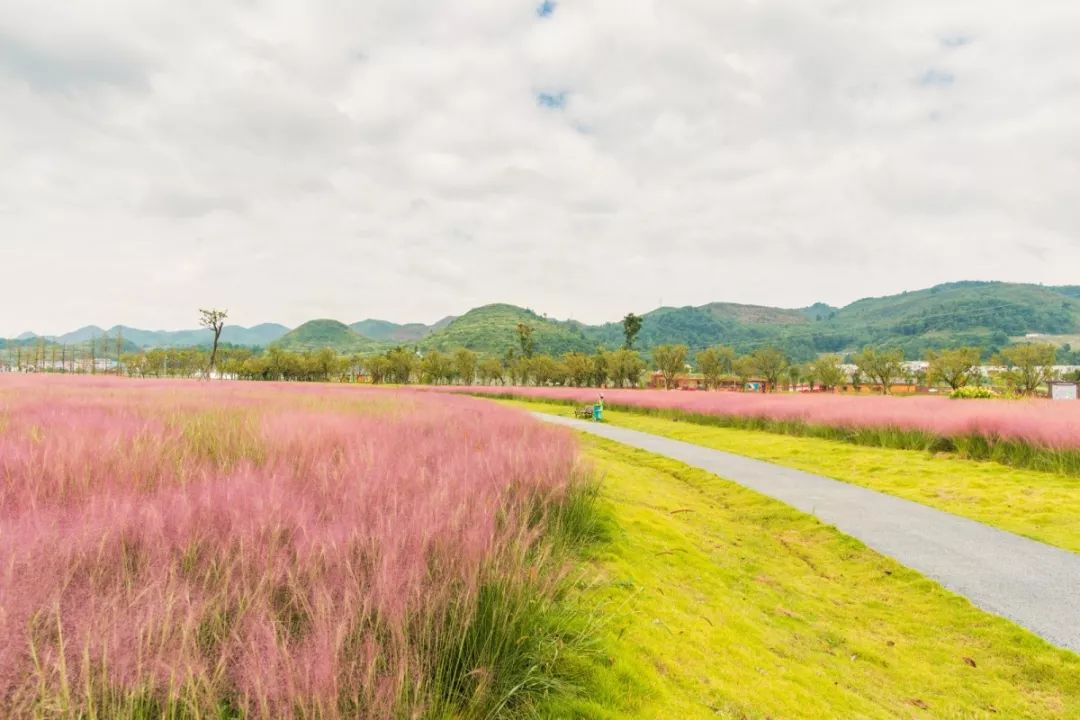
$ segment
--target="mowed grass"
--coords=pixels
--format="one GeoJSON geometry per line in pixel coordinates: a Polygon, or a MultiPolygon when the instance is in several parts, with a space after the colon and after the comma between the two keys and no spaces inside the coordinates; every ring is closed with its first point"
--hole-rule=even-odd
{"type": "Polygon", "coordinates": [[[983,612],[929,580],[810,517],[711,474],[649,453],[595,438],[582,439],[604,478],[604,498],[612,519],[611,538],[590,560],[601,579],[581,592],[580,602],[600,609],[598,652],[587,662],[593,681],[584,697],[548,707],[552,718],[1071,718],[1080,717],[1080,657],[1052,647],[1014,624],[983,612]]]}
{"type": "MultiPolygon", "coordinates": [[[[1076,552],[1080,552],[1080,477],[1010,467],[995,462],[966,460],[953,455],[861,446],[837,441],[695,424],[628,412],[605,410],[604,418],[607,423],[780,464],[898,496],[1076,552]]],[[[564,416],[570,413],[567,405],[517,401],[503,401],[517,407],[564,416]]]]}

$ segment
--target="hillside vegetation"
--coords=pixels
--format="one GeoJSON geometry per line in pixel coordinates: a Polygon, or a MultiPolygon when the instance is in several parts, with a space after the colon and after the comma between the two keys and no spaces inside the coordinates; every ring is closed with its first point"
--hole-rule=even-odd
{"type": "Polygon", "coordinates": [[[390,342],[405,343],[419,341],[435,332],[443,329],[456,319],[454,316],[449,316],[431,325],[415,323],[400,324],[388,321],[375,319],[368,319],[353,323],[349,327],[358,333],[370,339],[390,342]]]}
{"type": "Polygon", "coordinates": [[[361,335],[339,321],[326,319],[310,321],[291,331],[274,343],[274,347],[291,351],[315,350],[325,348],[332,348],[340,352],[363,352],[378,349],[381,345],[377,342],[361,335]]]}
{"type": "MultiPolygon", "coordinates": [[[[879,298],[866,298],[839,309],[819,304],[798,311],[719,303],[697,307],[661,308],[646,314],[638,343],[644,350],[659,344],[683,343],[693,350],[723,343],[743,353],[773,344],[800,361],[824,352],[847,352],[869,345],[901,348],[907,357],[921,358],[927,350],[967,345],[981,346],[992,352],[1008,344],[1010,337],[1030,333],[1063,334],[1080,329],[1080,294],[1075,287],[1056,288],[1033,285],[987,282],[960,282],[879,298]]],[[[621,341],[621,324],[612,323],[585,330],[587,336],[600,344],[611,346],[621,341]]]]}
{"type": "MultiPolygon", "coordinates": [[[[991,354],[1030,332],[1060,337],[1080,333],[1080,286],[1049,287],[1041,285],[966,281],[883,297],[861,299],[839,309],[822,303],[796,309],[718,302],[700,306],[664,307],[645,313],[635,348],[646,352],[660,344],[686,344],[691,352],[718,344],[731,345],[741,354],[774,345],[796,361],[806,361],[822,353],[848,353],[869,345],[901,349],[908,358],[922,358],[928,350],[976,345],[991,354]]],[[[284,348],[318,349],[326,346],[344,354],[380,346],[404,345],[424,351],[464,348],[499,357],[520,349],[518,325],[523,323],[532,327],[535,352],[555,356],[574,351],[591,353],[600,348],[613,349],[623,345],[623,329],[620,321],[589,325],[571,320],[554,320],[525,308],[507,304],[489,304],[429,325],[419,323],[401,324],[369,318],[348,326],[335,320],[316,320],[290,332],[282,325],[266,324],[250,328],[226,327],[221,341],[239,346],[266,346],[274,342],[284,348]]],[[[205,330],[151,332],[121,326],[107,330],[92,325],[54,339],[69,344],[122,331],[124,339],[142,348],[206,345],[210,338],[205,330]]],[[[18,342],[32,343],[37,339],[31,336],[18,342]]]]}
{"type": "Polygon", "coordinates": [[[461,347],[497,356],[519,348],[518,324],[524,323],[533,328],[533,337],[536,353],[558,355],[574,351],[589,352],[596,349],[597,343],[588,339],[579,327],[572,323],[553,321],[542,317],[530,310],[506,304],[493,304],[474,309],[449,323],[444,329],[431,335],[420,344],[420,348],[445,351],[461,347]]]}

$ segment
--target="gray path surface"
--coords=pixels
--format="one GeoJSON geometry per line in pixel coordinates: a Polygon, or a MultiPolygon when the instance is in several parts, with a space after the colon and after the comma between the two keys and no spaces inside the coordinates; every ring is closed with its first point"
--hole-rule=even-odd
{"type": "Polygon", "coordinates": [[[613,426],[536,413],[541,420],[580,430],[673,459],[710,472],[771,497],[810,514],[964,596],[983,609],[1010,619],[1052,643],[1080,653],[1080,554],[1076,554],[894,496],[820,476],[676,440],[613,426]]]}

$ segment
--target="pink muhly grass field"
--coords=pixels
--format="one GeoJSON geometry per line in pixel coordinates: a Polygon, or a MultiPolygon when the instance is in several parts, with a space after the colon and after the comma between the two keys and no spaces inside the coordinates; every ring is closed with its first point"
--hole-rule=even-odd
{"type": "Polygon", "coordinates": [[[1018,441],[1037,446],[1060,450],[1080,449],[1080,402],[1054,402],[1042,400],[953,400],[942,397],[913,397],[851,396],[827,394],[775,394],[689,391],[594,389],[558,387],[483,387],[464,388],[469,392],[590,403],[602,392],[608,405],[675,411],[691,414],[745,418],[852,429],[894,429],[922,432],[945,438],[971,436],[1018,441]]]}
{"type": "Polygon", "coordinates": [[[469,666],[480,656],[462,651],[484,589],[533,584],[544,562],[543,525],[536,510],[562,502],[580,477],[573,437],[513,411],[469,398],[359,390],[342,387],[0,376],[0,716],[188,717],[229,711],[260,717],[413,717],[459,701],[453,693],[470,693],[470,701],[497,690],[496,668],[469,666]]]}

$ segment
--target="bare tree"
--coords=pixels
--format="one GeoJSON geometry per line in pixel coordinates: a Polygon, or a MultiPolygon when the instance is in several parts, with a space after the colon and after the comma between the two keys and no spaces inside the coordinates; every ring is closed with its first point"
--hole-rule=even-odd
{"type": "Polygon", "coordinates": [[[213,339],[212,350],[206,370],[205,377],[209,380],[211,372],[215,367],[216,363],[216,357],[221,334],[223,330],[225,321],[227,317],[227,310],[207,309],[200,309],[200,325],[205,328],[210,329],[213,333],[213,339]]]}

